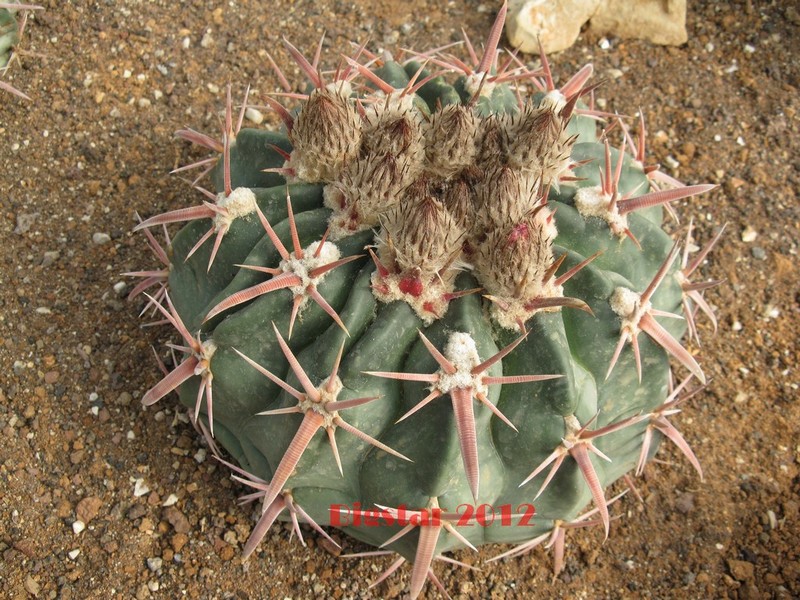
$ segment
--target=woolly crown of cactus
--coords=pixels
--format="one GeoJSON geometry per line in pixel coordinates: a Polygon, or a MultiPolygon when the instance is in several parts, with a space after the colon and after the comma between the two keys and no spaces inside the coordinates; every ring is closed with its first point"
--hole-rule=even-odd
{"type": "Polygon", "coordinates": [[[663,208],[674,214],[670,203],[710,190],[708,185],[685,186],[645,162],[643,120],[636,139],[625,120],[593,109],[590,65],[556,88],[545,56],[540,71],[531,71],[514,54],[497,51],[506,5],[480,50],[464,37],[465,59],[443,49],[412,55],[404,61],[372,54],[362,45],[333,72],[322,72],[319,46],[311,60],[286,41],[287,50],[311,82],[306,94],[295,94],[283,74],[275,67],[286,93],[277,96],[300,101],[294,111],[272,97],[266,100],[285,122],[285,132],[241,128],[248,99],[246,95],[237,119],[229,93],[220,139],[185,128],[177,135],[214,153],[180,170],[200,169],[195,184],[206,198],[195,207],[181,208],[139,222],[160,267],[131,274],[141,279],[130,296],[147,295],[146,310],[174,326],[183,342],[171,345],[175,367],[143,397],[145,406],[154,404],[176,389],[217,456],[260,504],[259,518],[243,552],[253,554],[276,519],[291,520],[302,544],[301,521],[332,541],[324,526],[336,527],[380,550],[363,554],[397,554],[397,558],[373,586],[410,561],[410,597],[417,597],[429,579],[446,596],[435,560],[461,564],[445,553],[482,544],[513,544],[495,558],[518,556],[542,544],[555,549],[554,573],[562,570],[565,534],[571,528],[597,525],[610,533],[612,495],[606,490],[620,478],[633,489],[631,474],[640,474],[664,437],[672,439],[702,477],[701,465],[669,418],[706,381],[699,362],[680,342],[695,337],[698,310],[716,323],[702,291],[718,282],[693,280],[717,236],[690,258],[691,224],[683,251],[662,228],[663,208]],[[208,173],[217,191],[210,192],[197,183],[208,173]],[[166,225],[189,222],[171,239],[166,225]],[[672,382],[670,362],[680,371],[680,385],[672,382]],[[164,245],[152,230],[162,226],[164,245]]]}

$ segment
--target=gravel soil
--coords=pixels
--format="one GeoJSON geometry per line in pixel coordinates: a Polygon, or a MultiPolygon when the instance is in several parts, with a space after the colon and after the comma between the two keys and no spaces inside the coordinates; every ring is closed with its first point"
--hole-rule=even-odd
{"type": "MultiPolygon", "coordinates": [[[[459,39],[462,25],[477,40],[489,30],[496,6],[477,2],[301,1],[123,0],[98,2],[42,0],[45,9],[30,20],[20,59],[5,79],[31,96],[31,102],[0,94],[0,594],[4,598],[308,598],[392,598],[401,596],[408,582],[408,567],[371,591],[367,587],[389,560],[337,558],[310,532],[306,549],[290,538],[287,526],[274,526],[256,557],[244,564],[239,556],[253,524],[253,509],[236,505],[243,490],[214,459],[172,397],[145,411],[138,400],[160,377],[151,348],[168,340],[164,328],[140,328],[139,303],[125,300],[122,273],[154,265],[141,235],[132,235],[136,212],[147,215],[197,203],[198,193],[169,171],[204,155],[171,135],[182,126],[216,133],[226,84],[231,81],[236,99],[251,83],[253,104],[279,87],[265,54],[268,50],[297,87],[303,79],[281,47],[282,34],[309,52],[325,30],[329,64],[355,40],[371,39],[371,48],[404,46],[425,49],[459,39]]],[[[792,2],[690,2],[689,43],[679,48],[654,47],[643,42],[581,37],[575,47],[550,59],[562,81],[589,60],[604,83],[597,93],[608,108],[632,115],[641,107],[648,122],[650,160],[687,183],[719,183],[713,192],[677,204],[683,229],[693,215],[701,245],[725,222],[729,226],[702,275],[726,280],[706,295],[719,314],[719,332],[701,322],[702,348],[694,348],[712,382],[675,420],[705,467],[703,483],[682,455],[666,444],[637,484],[644,502],[628,497],[618,504],[609,540],[603,544],[600,527],[568,533],[565,572],[552,582],[552,554],[541,548],[519,559],[486,565],[474,572],[438,563],[437,570],[453,598],[663,597],[800,598],[800,463],[798,268],[800,155],[800,17],[792,2]]],[[[475,565],[499,552],[486,547],[477,555],[463,551],[457,558],[475,565]]],[[[368,549],[343,538],[345,553],[368,549]]],[[[266,125],[275,117],[264,109],[266,125]]]]}

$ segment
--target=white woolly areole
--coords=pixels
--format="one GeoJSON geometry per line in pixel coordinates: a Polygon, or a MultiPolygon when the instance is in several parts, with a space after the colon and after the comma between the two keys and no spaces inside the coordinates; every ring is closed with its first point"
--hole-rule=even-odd
{"type": "Polygon", "coordinates": [[[287,288],[296,296],[302,296],[303,300],[300,306],[304,305],[307,299],[305,292],[309,285],[316,285],[324,278],[327,272],[315,277],[311,277],[309,271],[337,260],[342,256],[337,246],[333,243],[325,241],[319,249],[320,242],[312,242],[303,252],[303,257],[299,259],[290,254],[290,259],[282,260],[278,267],[284,272],[289,272],[301,278],[301,284],[287,288]]]}
{"type": "Polygon", "coordinates": [[[586,187],[579,188],[575,195],[575,205],[580,214],[585,217],[598,217],[605,220],[614,234],[619,236],[623,236],[628,228],[627,217],[621,214],[615,209],[609,208],[612,198],[610,194],[603,193],[600,186],[586,187]]]}
{"type": "Polygon", "coordinates": [[[379,300],[387,304],[396,301],[404,301],[411,307],[426,326],[430,325],[435,319],[443,317],[447,310],[450,302],[444,296],[453,290],[451,284],[447,289],[441,285],[438,278],[423,286],[422,293],[416,297],[402,291],[400,286],[404,275],[392,273],[382,277],[377,270],[371,276],[373,295],[379,300]]]}
{"type": "Polygon", "coordinates": [[[543,97],[540,103],[540,107],[552,109],[554,113],[558,113],[566,106],[567,98],[558,90],[552,90],[543,97]]]}
{"type": "Polygon", "coordinates": [[[337,81],[334,81],[325,85],[325,89],[330,92],[341,96],[347,98],[351,97],[353,93],[352,86],[349,81],[345,80],[341,80],[337,81]]]}
{"type": "Polygon", "coordinates": [[[256,198],[251,189],[244,187],[238,187],[227,196],[223,193],[218,194],[216,204],[218,207],[226,209],[224,213],[217,213],[213,220],[216,231],[222,230],[227,231],[234,220],[252,213],[256,211],[256,198]]]}
{"type": "Polygon", "coordinates": [[[434,387],[445,394],[454,389],[463,389],[472,388],[475,393],[487,393],[488,387],[482,383],[482,375],[474,375],[470,372],[481,363],[475,340],[468,333],[460,332],[455,332],[450,334],[443,353],[446,358],[452,363],[456,370],[454,374],[449,374],[440,369],[439,378],[434,387]]]}
{"type": "Polygon", "coordinates": [[[575,415],[566,415],[564,419],[567,432],[566,438],[568,439],[576,434],[582,427],[579,421],[575,415]]]}
{"type": "Polygon", "coordinates": [[[490,97],[495,87],[495,83],[489,80],[490,74],[475,72],[464,77],[464,89],[471,95],[475,95],[480,88],[480,96],[485,97],[490,97]],[[481,81],[483,81],[483,84],[481,88],[481,81]],[[484,76],[487,79],[484,81],[484,76]]]}
{"type": "Polygon", "coordinates": [[[211,377],[210,363],[209,362],[213,356],[217,348],[216,344],[211,338],[201,343],[200,348],[200,352],[194,355],[198,359],[198,363],[194,371],[194,375],[202,376],[206,374],[211,377]]]}
{"type": "Polygon", "coordinates": [[[320,398],[319,400],[313,400],[308,395],[304,394],[302,399],[298,401],[299,408],[304,412],[314,412],[322,416],[324,420],[322,427],[327,428],[335,426],[334,420],[338,415],[338,411],[329,411],[326,404],[336,401],[339,394],[343,388],[343,384],[338,376],[334,376],[336,377],[331,381],[329,377],[322,381],[317,388],[320,398]],[[328,390],[329,382],[331,383],[331,390],[328,390]]]}
{"type": "Polygon", "coordinates": [[[624,287],[617,287],[609,300],[609,303],[613,311],[620,317],[621,323],[621,331],[633,334],[638,333],[638,324],[642,316],[650,310],[651,306],[650,302],[641,303],[641,295],[634,291],[624,287]]]}

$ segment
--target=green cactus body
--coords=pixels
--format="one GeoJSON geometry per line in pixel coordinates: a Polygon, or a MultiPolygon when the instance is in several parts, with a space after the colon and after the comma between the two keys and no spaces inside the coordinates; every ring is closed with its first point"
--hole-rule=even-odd
{"type": "Polygon", "coordinates": [[[1,79],[10,67],[15,47],[19,44],[29,11],[41,9],[43,7],[17,2],[6,3],[0,1],[0,92],[5,91],[27,100],[29,97],[1,79]]]}
{"type": "Polygon", "coordinates": [[[244,552],[249,556],[282,509],[301,507],[306,520],[337,527],[372,546],[386,546],[412,563],[411,596],[419,594],[433,559],[447,551],[489,543],[515,543],[523,551],[576,518],[592,502],[607,532],[609,502],[603,490],[650,459],[669,426],[656,422],[670,391],[670,354],[699,380],[704,378],[695,360],[677,344],[687,330],[685,321],[661,317],[679,311],[687,296],[673,240],[661,229],[662,204],[706,190],[705,186],[652,191],[652,176],[636,159],[597,140],[595,121],[579,114],[583,80],[520,100],[505,80],[510,73],[479,70],[494,65],[491,37],[483,60],[451,85],[443,76],[432,78],[416,63],[386,62],[373,72],[354,67],[329,84],[299,58],[315,87],[295,117],[285,111],[288,134],[254,130],[226,131],[222,159],[212,174],[218,209],[198,208],[151,218],[139,227],[192,219],[172,241],[169,268],[148,283],[160,285],[154,299],[188,344],[182,364],[143,399],[149,405],[174,389],[198,417],[211,443],[222,445],[264,497],[264,512],[244,552]],[[358,74],[374,89],[359,112],[350,82],[358,74]],[[443,516],[411,526],[398,511],[418,517],[443,516]],[[304,181],[300,173],[325,174],[321,181],[304,181]],[[380,511],[357,518],[351,508],[380,511]]]}
{"type": "Polygon", "coordinates": [[[15,15],[16,11],[8,8],[0,8],[0,69],[7,65],[11,55],[11,50],[19,41],[19,33],[15,15]]]}

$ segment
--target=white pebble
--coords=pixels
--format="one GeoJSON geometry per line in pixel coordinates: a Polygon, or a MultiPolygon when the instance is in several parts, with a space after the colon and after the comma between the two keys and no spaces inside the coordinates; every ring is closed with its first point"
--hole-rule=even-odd
{"type": "Polygon", "coordinates": [[[144,481],[143,479],[139,478],[134,481],[134,497],[140,497],[149,493],[150,489],[144,481]]]}
{"type": "Polygon", "coordinates": [[[752,227],[748,225],[743,231],[741,235],[742,241],[747,243],[752,242],[757,238],[758,234],[752,227]]]}
{"type": "Polygon", "coordinates": [[[732,326],[732,330],[737,332],[742,330],[743,326],[741,322],[737,320],[733,322],[732,326]]]}
{"type": "Polygon", "coordinates": [[[73,561],[77,558],[80,553],[80,549],[75,549],[69,552],[68,553],[68,557],[73,561]]]}
{"type": "Polygon", "coordinates": [[[120,281],[120,282],[115,283],[113,287],[114,292],[119,296],[121,296],[125,294],[127,286],[126,282],[124,282],[120,281]]]}
{"type": "Polygon", "coordinates": [[[94,244],[99,245],[105,244],[111,241],[111,237],[107,233],[97,232],[92,235],[92,240],[94,244]]]}
{"type": "Polygon", "coordinates": [[[153,572],[157,572],[161,568],[163,563],[163,559],[159,557],[153,557],[147,559],[147,565],[149,569],[153,572]]]}
{"type": "Polygon", "coordinates": [[[245,112],[245,117],[250,121],[256,124],[261,124],[263,121],[263,114],[258,110],[252,107],[248,107],[245,112]]]}
{"type": "Polygon", "coordinates": [[[73,531],[76,535],[81,533],[86,527],[85,523],[79,520],[77,520],[72,523],[72,527],[73,531]]]}
{"type": "Polygon", "coordinates": [[[675,170],[679,168],[680,164],[675,158],[670,155],[669,155],[665,158],[665,162],[667,165],[671,170],[675,170]]]}
{"type": "Polygon", "coordinates": [[[168,497],[162,504],[163,507],[173,506],[174,505],[178,502],[178,498],[176,494],[172,493],[168,497]]]}

